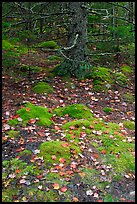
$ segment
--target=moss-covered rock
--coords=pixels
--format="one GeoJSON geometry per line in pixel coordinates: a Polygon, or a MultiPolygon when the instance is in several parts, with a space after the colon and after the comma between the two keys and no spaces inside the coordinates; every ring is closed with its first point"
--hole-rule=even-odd
{"type": "Polygon", "coordinates": [[[135,122],[131,121],[130,121],[126,120],[128,121],[123,121],[123,123],[124,127],[128,129],[133,130],[135,129],[135,122]]]}
{"type": "Polygon", "coordinates": [[[91,72],[90,77],[91,78],[93,79],[94,89],[95,92],[99,92],[103,90],[106,91],[114,84],[113,79],[111,74],[111,70],[109,68],[101,67],[93,67],[91,72]]]}
{"type": "Polygon", "coordinates": [[[30,119],[36,119],[36,123],[39,125],[44,126],[50,126],[52,123],[51,119],[52,115],[52,114],[48,112],[48,109],[40,106],[36,106],[30,103],[27,103],[24,108],[19,109],[17,112],[17,114],[20,114],[20,118],[21,117],[23,121],[21,122],[20,122],[16,119],[11,120],[7,123],[11,125],[17,125],[15,124],[21,123],[25,124],[29,122],[30,119]]]}
{"type": "Polygon", "coordinates": [[[132,67],[131,67],[127,65],[124,65],[120,67],[120,70],[125,74],[129,74],[133,72],[133,71],[132,67]]]}
{"type": "Polygon", "coordinates": [[[53,113],[54,113],[58,116],[62,116],[67,114],[71,117],[74,118],[79,118],[77,119],[84,118],[88,118],[88,119],[93,117],[93,115],[88,107],[82,104],[73,104],[68,106],[67,106],[54,109],[53,113]]]}
{"type": "Polygon", "coordinates": [[[54,49],[59,47],[55,41],[47,41],[39,43],[39,46],[42,47],[47,48],[54,49]]]}
{"type": "Polygon", "coordinates": [[[108,107],[104,107],[103,110],[103,111],[107,113],[111,113],[113,110],[113,109],[108,107]]]}
{"type": "Polygon", "coordinates": [[[38,84],[34,86],[32,90],[37,93],[42,94],[40,93],[45,93],[49,94],[53,92],[54,91],[52,87],[45,82],[39,82],[38,84]]]}
{"type": "Polygon", "coordinates": [[[39,148],[40,150],[39,156],[43,156],[45,164],[50,164],[52,165],[54,163],[60,163],[59,159],[62,158],[64,158],[66,163],[69,163],[70,161],[71,155],[71,151],[69,150],[74,149],[75,149],[75,150],[77,154],[81,152],[79,147],[71,143],[67,143],[60,141],[48,141],[50,142],[45,142],[41,144],[39,148]],[[56,160],[52,159],[52,155],[55,155],[56,156],[56,160]]]}
{"type": "Polygon", "coordinates": [[[14,138],[18,136],[19,136],[19,132],[14,130],[11,130],[7,132],[8,137],[10,138],[14,138]]]}
{"type": "Polygon", "coordinates": [[[131,94],[133,93],[128,92],[123,95],[124,101],[129,102],[131,103],[135,101],[135,95],[131,94]]]}
{"type": "Polygon", "coordinates": [[[114,75],[114,76],[116,80],[120,85],[125,85],[126,83],[127,85],[128,79],[124,74],[120,72],[116,72],[114,75]]]}

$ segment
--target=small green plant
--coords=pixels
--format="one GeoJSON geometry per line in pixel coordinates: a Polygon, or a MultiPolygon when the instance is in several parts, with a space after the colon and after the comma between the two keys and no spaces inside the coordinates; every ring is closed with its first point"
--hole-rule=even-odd
{"type": "Polygon", "coordinates": [[[54,113],[59,116],[63,116],[63,115],[67,114],[71,117],[80,119],[81,118],[92,118],[93,115],[92,114],[89,108],[86,106],[82,104],[74,104],[67,106],[54,109],[53,113],[54,113]]]}
{"type": "Polygon", "coordinates": [[[19,114],[23,121],[21,122],[20,122],[16,119],[11,120],[7,123],[14,126],[15,126],[15,125],[20,123],[21,124],[23,123],[24,125],[29,122],[30,119],[37,119],[36,122],[38,125],[45,126],[49,126],[53,123],[52,122],[50,119],[52,116],[52,114],[48,112],[48,109],[40,106],[36,106],[30,103],[27,103],[24,108],[19,109],[16,113],[19,114]]]}
{"type": "Polygon", "coordinates": [[[113,110],[113,109],[108,107],[104,107],[103,110],[103,111],[107,113],[111,113],[113,110]]]}
{"type": "Polygon", "coordinates": [[[120,72],[116,72],[114,75],[114,76],[116,80],[120,85],[124,85],[127,84],[128,80],[126,76],[122,73],[120,72]]]}
{"type": "Polygon", "coordinates": [[[130,102],[131,103],[135,101],[135,97],[132,93],[128,92],[123,95],[124,99],[126,102],[130,102]]]}
{"type": "Polygon", "coordinates": [[[71,153],[70,149],[75,149],[77,153],[77,154],[81,152],[80,148],[77,146],[73,144],[69,143],[68,142],[66,146],[65,144],[67,143],[60,141],[48,141],[50,142],[45,142],[41,144],[39,148],[40,150],[39,156],[43,156],[44,157],[44,161],[46,165],[47,163],[51,165],[51,164],[55,163],[59,163],[60,158],[64,158],[66,163],[70,163],[71,153]],[[52,155],[55,155],[56,156],[56,160],[52,159],[52,155]]]}
{"type": "Polygon", "coordinates": [[[53,49],[58,48],[58,46],[56,42],[54,41],[45,41],[47,42],[43,42],[39,43],[40,48],[41,47],[53,49]]]}
{"type": "Polygon", "coordinates": [[[127,65],[124,65],[120,67],[120,69],[123,73],[128,74],[132,73],[133,72],[132,67],[131,67],[127,65]]]}
{"type": "Polygon", "coordinates": [[[14,138],[18,136],[19,134],[19,132],[14,130],[11,130],[7,132],[8,137],[10,138],[14,138]]]}
{"type": "Polygon", "coordinates": [[[39,82],[38,84],[34,86],[32,90],[35,92],[40,94],[41,93],[45,93],[49,94],[53,92],[53,88],[51,86],[44,82],[39,82]]]}
{"type": "Polygon", "coordinates": [[[54,55],[50,55],[52,56],[48,56],[47,59],[53,61],[57,61],[55,60],[60,61],[61,59],[61,57],[54,55]]]}
{"type": "Polygon", "coordinates": [[[133,130],[135,129],[135,122],[131,121],[130,121],[126,120],[128,121],[123,121],[123,123],[124,127],[128,129],[133,130]]]}

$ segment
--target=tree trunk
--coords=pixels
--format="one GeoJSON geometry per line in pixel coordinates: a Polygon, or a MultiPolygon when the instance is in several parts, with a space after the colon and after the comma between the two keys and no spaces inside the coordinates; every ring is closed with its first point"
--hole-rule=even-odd
{"type": "Polygon", "coordinates": [[[73,12],[73,13],[70,19],[70,25],[68,35],[68,40],[67,47],[63,49],[62,50],[61,52],[64,57],[64,59],[63,63],[59,66],[57,67],[59,76],[60,75],[67,75],[79,77],[81,78],[84,77],[84,76],[87,71],[89,67],[86,55],[86,51],[87,31],[87,13],[86,9],[81,6],[86,4],[83,2],[69,2],[69,10],[73,12]]]}

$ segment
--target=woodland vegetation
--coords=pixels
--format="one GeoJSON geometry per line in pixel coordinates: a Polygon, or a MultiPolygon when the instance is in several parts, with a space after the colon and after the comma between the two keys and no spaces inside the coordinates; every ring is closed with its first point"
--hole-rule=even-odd
{"type": "Polygon", "coordinates": [[[134,81],[135,61],[135,2],[2,2],[2,202],[9,202],[131,202],[135,202],[135,85],[134,81]]]}

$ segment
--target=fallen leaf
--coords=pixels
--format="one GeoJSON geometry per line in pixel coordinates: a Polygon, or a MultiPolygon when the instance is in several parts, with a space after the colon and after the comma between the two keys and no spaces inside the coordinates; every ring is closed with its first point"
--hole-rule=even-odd
{"type": "Polygon", "coordinates": [[[64,147],[70,146],[70,144],[68,143],[62,143],[61,145],[64,147]]]}
{"type": "Polygon", "coordinates": [[[73,202],[78,202],[80,200],[76,197],[73,197],[73,202]]]}
{"type": "Polygon", "coordinates": [[[20,184],[22,184],[26,183],[26,180],[25,179],[21,179],[20,182],[20,184]]]}
{"type": "Polygon", "coordinates": [[[67,191],[67,187],[65,186],[61,188],[60,189],[61,192],[66,192],[67,191]]]}
{"type": "Polygon", "coordinates": [[[16,176],[14,173],[13,174],[9,174],[9,178],[15,178],[16,176]]]}
{"type": "Polygon", "coordinates": [[[41,132],[37,132],[39,136],[43,136],[41,137],[45,136],[45,134],[41,132]]]}
{"type": "Polygon", "coordinates": [[[93,193],[93,191],[92,190],[88,190],[87,192],[86,190],[86,195],[92,195],[93,193]]]}
{"type": "Polygon", "coordinates": [[[52,159],[55,160],[56,160],[56,156],[54,155],[52,155],[52,159]]]}
{"type": "Polygon", "coordinates": [[[20,170],[18,169],[15,170],[16,173],[20,173],[20,170]]]}
{"type": "Polygon", "coordinates": [[[18,148],[16,151],[16,152],[20,152],[24,150],[26,148],[20,147],[22,148],[18,148]]]}
{"type": "Polygon", "coordinates": [[[70,126],[70,127],[68,128],[72,130],[76,128],[74,126],[70,126]]]}
{"type": "Polygon", "coordinates": [[[64,163],[66,160],[64,158],[60,158],[59,161],[60,163],[64,163]]]}
{"type": "Polygon", "coordinates": [[[60,177],[61,176],[66,175],[66,173],[61,171],[62,172],[59,172],[60,177]]]}
{"type": "Polygon", "coordinates": [[[35,119],[31,119],[28,121],[32,124],[33,124],[37,121],[35,119]]]}
{"type": "Polygon", "coordinates": [[[55,183],[51,185],[55,188],[53,189],[59,189],[60,188],[58,183],[55,183]]]}
{"type": "Polygon", "coordinates": [[[102,150],[102,152],[101,150],[102,154],[106,154],[106,150],[102,150]]]}

